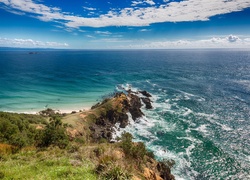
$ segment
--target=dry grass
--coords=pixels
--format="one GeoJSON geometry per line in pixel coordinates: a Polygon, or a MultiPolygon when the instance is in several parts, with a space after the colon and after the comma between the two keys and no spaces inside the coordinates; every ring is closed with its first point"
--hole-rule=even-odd
{"type": "Polygon", "coordinates": [[[6,144],[0,144],[0,155],[8,155],[13,153],[17,151],[18,148],[14,146],[6,144]]]}

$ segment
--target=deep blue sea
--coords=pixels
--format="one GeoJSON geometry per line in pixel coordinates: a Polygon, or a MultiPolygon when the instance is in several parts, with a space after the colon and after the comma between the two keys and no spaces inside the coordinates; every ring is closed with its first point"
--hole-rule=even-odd
{"type": "Polygon", "coordinates": [[[153,151],[159,159],[171,159],[176,162],[172,170],[177,179],[195,179],[199,180],[214,179],[250,179],[250,51],[244,50],[147,50],[83,51],[39,50],[32,54],[27,50],[13,50],[0,50],[0,111],[25,112],[33,113],[49,107],[63,111],[77,110],[87,108],[109,95],[124,88],[131,88],[135,90],[145,90],[151,93],[154,109],[150,110],[143,110],[146,116],[130,124],[125,130],[131,132],[134,136],[136,141],[144,141],[149,149],[153,151]]]}

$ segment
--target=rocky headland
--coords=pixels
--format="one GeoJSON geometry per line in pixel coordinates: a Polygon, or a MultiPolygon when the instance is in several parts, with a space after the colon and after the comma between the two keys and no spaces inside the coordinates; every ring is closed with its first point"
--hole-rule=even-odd
{"type": "MultiPolygon", "coordinates": [[[[91,173],[99,179],[111,179],[158,180],[172,180],[175,178],[171,173],[171,168],[175,162],[171,161],[160,162],[155,159],[153,153],[148,151],[142,142],[135,143],[131,134],[127,133],[123,133],[119,139],[114,140],[113,135],[116,126],[119,125],[119,128],[124,128],[129,125],[130,117],[135,121],[144,115],[141,108],[152,109],[151,97],[150,93],[143,91],[134,92],[130,90],[116,93],[111,97],[107,98],[93,106],[90,110],[85,111],[73,112],[69,114],[61,114],[51,109],[47,109],[41,112],[36,116],[28,116],[31,126],[35,128],[29,130],[36,133],[36,137],[31,136],[35,140],[27,142],[36,148],[53,147],[57,146],[61,149],[67,148],[67,152],[63,155],[69,159],[69,166],[75,166],[79,167],[83,166],[85,161],[90,161],[93,166],[91,173]],[[34,117],[39,120],[33,120],[34,117]]],[[[0,118],[10,118],[15,117],[21,121],[27,117],[26,115],[9,114],[3,113],[0,118]]],[[[0,153],[7,151],[1,149],[1,144],[11,144],[3,147],[13,148],[16,144],[11,141],[2,138],[0,144],[0,153]]],[[[46,152],[51,153],[52,149],[47,149],[46,152]]],[[[5,175],[8,174],[7,169],[6,172],[1,172],[5,175]]],[[[34,157],[38,164],[41,162],[34,157]]],[[[75,178],[73,173],[70,177],[75,178]]],[[[22,144],[21,148],[27,146],[22,144]]],[[[27,127],[30,126],[26,122],[27,127]]],[[[25,140],[29,138],[28,136],[25,140]]]]}
{"type": "MultiPolygon", "coordinates": [[[[88,111],[82,112],[78,114],[81,116],[83,121],[89,123],[85,123],[82,130],[77,133],[73,129],[68,132],[74,131],[73,136],[82,135],[87,132],[89,133],[89,142],[96,143],[105,141],[109,143],[114,143],[113,134],[115,130],[115,126],[118,124],[120,128],[125,128],[129,123],[129,118],[128,114],[131,114],[132,119],[135,121],[144,115],[141,109],[143,106],[147,109],[152,109],[151,96],[148,92],[144,91],[133,92],[132,90],[126,90],[128,91],[115,93],[113,97],[105,99],[101,102],[95,105],[88,111]]],[[[175,178],[171,173],[170,169],[173,164],[173,161],[163,162],[158,162],[153,158],[155,157],[148,155],[152,153],[148,152],[141,155],[145,157],[137,157],[133,160],[138,161],[137,158],[146,160],[139,166],[141,166],[135,174],[133,179],[139,179],[158,180],[162,179],[167,180],[172,180],[175,178]]],[[[138,146],[138,143],[133,143],[133,146],[138,146]]],[[[121,152],[124,153],[123,149],[121,152]]],[[[124,159],[125,163],[127,161],[124,159]]],[[[126,156],[123,157],[126,158],[126,156]]]]}

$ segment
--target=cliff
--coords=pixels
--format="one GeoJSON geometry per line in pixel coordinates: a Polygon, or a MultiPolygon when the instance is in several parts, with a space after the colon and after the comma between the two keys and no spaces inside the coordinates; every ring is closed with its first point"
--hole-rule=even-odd
{"type": "Polygon", "coordinates": [[[170,170],[174,163],[172,161],[164,162],[159,162],[155,160],[153,153],[148,151],[142,142],[134,143],[132,135],[128,133],[124,133],[116,143],[112,138],[112,133],[115,131],[114,126],[118,123],[120,128],[126,127],[129,123],[129,119],[128,114],[130,113],[133,120],[143,116],[141,109],[144,103],[147,110],[152,108],[150,97],[151,96],[147,91],[133,92],[130,90],[123,93],[117,93],[112,97],[108,98],[97,104],[87,111],[73,112],[70,114],[60,114],[50,109],[41,111],[39,115],[28,115],[9,113],[0,113],[0,129],[8,127],[11,132],[5,131],[1,131],[0,136],[0,178],[7,179],[14,178],[23,178],[27,179],[44,178],[77,179],[78,177],[92,179],[124,179],[171,180],[175,179],[170,170]],[[48,164],[52,164],[49,172],[39,170],[40,174],[37,174],[38,169],[32,167],[34,166],[46,170],[48,164]],[[87,171],[83,171],[83,167],[88,167],[87,171]],[[26,169],[23,173],[19,173],[23,170],[22,168],[26,169]],[[54,169],[55,173],[50,173],[54,169]]]}
{"type": "MultiPolygon", "coordinates": [[[[120,128],[124,128],[129,124],[128,114],[130,113],[133,120],[145,116],[141,110],[143,103],[146,109],[153,109],[150,98],[151,96],[148,92],[144,91],[134,92],[130,90],[123,93],[116,93],[113,97],[106,99],[99,103],[93,106],[90,111],[81,112],[77,114],[82,120],[77,124],[78,128],[69,128],[68,131],[70,135],[74,138],[80,136],[88,137],[86,140],[91,143],[111,142],[114,149],[107,154],[104,153],[103,156],[107,156],[109,154],[118,154],[118,160],[122,165],[125,169],[129,169],[129,172],[133,175],[133,179],[146,179],[151,180],[159,179],[170,180],[174,179],[170,169],[173,164],[172,160],[164,163],[156,161],[152,153],[147,151],[143,143],[132,143],[132,137],[128,140],[126,136],[130,135],[124,134],[121,138],[121,142],[114,143],[112,138],[112,134],[115,130],[114,126],[118,123],[120,128]],[[131,160],[134,166],[131,171],[131,160]]],[[[65,122],[69,123],[69,117],[64,117],[65,122]]]]}

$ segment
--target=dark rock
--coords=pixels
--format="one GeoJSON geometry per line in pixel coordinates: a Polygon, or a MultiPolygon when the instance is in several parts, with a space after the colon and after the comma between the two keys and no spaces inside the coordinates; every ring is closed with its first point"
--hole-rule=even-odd
{"type": "Polygon", "coordinates": [[[95,130],[94,126],[90,126],[89,128],[91,131],[95,131],[95,130]]]}
{"type": "Polygon", "coordinates": [[[112,135],[113,129],[112,129],[110,124],[105,126],[101,126],[97,124],[95,124],[91,126],[88,128],[92,131],[91,136],[93,142],[99,142],[102,138],[103,140],[103,138],[108,140],[109,142],[112,138],[112,135]]]}
{"type": "MultiPolygon", "coordinates": [[[[101,112],[100,115],[96,116],[95,118],[94,125],[91,126],[90,129],[92,131],[92,135],[91,135],[94,142],[98,142],[100,140],[104,138],[108,140],[109,142],[112,138],[112,133],[114,130],[113,128],[117,122],[118,123],[120,124],[119,128],[125,128],[129,123],[129,119],[127,113],[129,112],[131,115],[133,120],[135,121],[137,120],[144,115],[142,111],[141,110],[142,105],[141,100],[136,94],[130,90],[129,90],[127,95],[123,93],[118,93],[114,94],[114,99],[105,99],[100,103],[98,103],[91,108],[92,109],[98,108],[97,109],[97,111],[101,112]]],[[[145,104],[147,109],[151,109],[152,107],[150,99],[147,97],[143,98],[142,99],[143,103],[145,104]]],[[[143,91],[143,93],[147,95],[148,94],[143,91]]]]}
{"type": "Polygon", "coordinates": [[[110,110],[108,111],[107,112],[106,117],[109,122],[113,124],[116,124],[118,117],[117,111],[116,113],[115,110],[110,110]]]}
{"type": "Polygon", "coordinates": [[[161,178],[165,180],[175,180],[175,178],[171,173],[170,167],[168,167],[165,163],[161,162],[158,162],[157,167],[158,172],[159,170],[160,176],[161,178]]]}
{"type": "Polygon", "coordinates": [[[152,95],[146,91],[145,90],[143,91],[139,91],[141,94],[147,97],[152,97],[152,95]]]}
{"type": "Polygon", "coordinates": [[[101,117],[97,119],[96,120],[96,124],[102,126],[106,126],[107,124],[106,120],[107,122],[107,120],[102,117],[101,117]]]}
{"type": "Polygon", "coordinates": [[[146,109],[152,109],[153,108],[151,102],[151,101],[148,97],[146,98],[141,98],[143,102],[146,106],[146,109]]]}
{"type": "Polygon", "coordinates": [[[142,105],[139,97],[133,94],[129,94],[128,96],[130,97],[130,103],[129,112],[131,113],[133,121],[134,120],[136,120],[138,118],[143,116],[144,115],[141,110],[140,107],[141,109],[142,105]]]}
{"type": "Polygon", "coordinates": [[[125,112],[123,115],[122,113],[119,117],[118,121],[120,122],[120,126],[118,127],[122,128],[125,128],[128,124],[129,120],[128,122],[128,116],[125,112]]]}
{"type": "Polygon", "coordinates": [[[124,99],[122,103],[123,105],[124,110],[127,111],[128,111],[129,107],[130,107],[129,103],[127,99],[124,99]]]}

